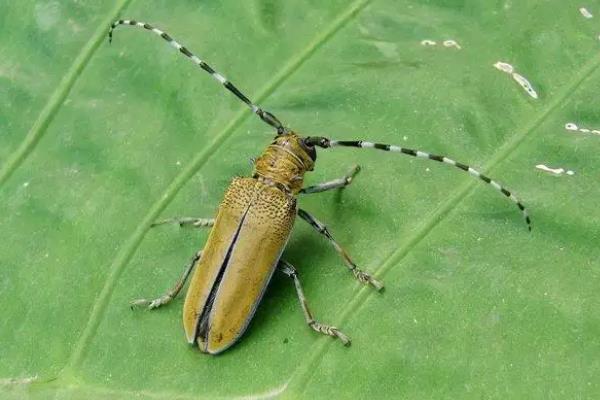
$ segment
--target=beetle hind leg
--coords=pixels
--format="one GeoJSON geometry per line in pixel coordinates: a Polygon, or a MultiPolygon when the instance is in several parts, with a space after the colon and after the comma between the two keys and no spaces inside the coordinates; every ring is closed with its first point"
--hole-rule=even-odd
{"type": "Polygon", "coordinates": [[[337,338],[346,346],[350,346],[351,342],[350,338],[343,333],[338,329],[336,327],[320,323],[314,319],[306,301],[306,300],[296,269],[290,264],[284,260],[280,260],[278,267],[284,274],[293,279],[302,310],[307,324],[315,331],[323,334],[337,338]]]}
{"type": "Polygon", "coordinates": [[[167,304],[177,296],[183,287],[202,254],[202,251],[198,251],[186,266],[184,272],[174,286],[161,296],[154,299],[138,299],[130,302],[131,308],[140,307],[145,307],[149,309],[154,309],[166,304],[167,304]]]}

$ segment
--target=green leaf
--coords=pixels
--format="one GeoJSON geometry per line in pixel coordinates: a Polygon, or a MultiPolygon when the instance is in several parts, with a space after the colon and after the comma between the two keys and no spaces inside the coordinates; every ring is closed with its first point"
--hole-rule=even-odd
{"type": "Polygon", "coordinates": [[[596,102],[599,85],[598,1],[586,5],[595,18],[584,19],[574,1],[332,1],[328,2],[222,1],[89,2],[28,0],[0,5],[3,47],[0,63],[0,227],[4,233],[0,246],[2,321],[0,325],[0,398],[118,398],[185,399],[225,397],[348,398],[597,398],[600,394],[599,195],[600,136],[566,130],[567,121],[588,129],[600,129],[600,114],[596,102]],[[320,321],[336,325],[354,340],[350,349],[306,327],[290,280],[276,275],[247,333],[237,345],[218,357],[206,356],[185,343],[181,326],[181,298],[153,313],[128,309],[130,299],[160,295],[175,282],[188,258],[206,242],[207,231],[165,226],[149,230],[150,223],[165,216],[213,216],[231,177],[250,174],[250,161],[270,142],[273,132],[221,86],[154,35],[128,27],[118,28],[112,46],[104,39],[109,21],[121,17],[150,22],[170,33],[233,82],[252,99],[302,134],[390,143],[447,155],[481,170],[509,187],[530,209],[535,230],[529,234],[517,208],[497,191],[455,168],[398,154],[356,149],[322,150],[308,184],[339,177],[357,162],[364,170],[346,190],[300,197],[301,206],[323,221],[357,263],[387,284],[382,295],[354,281],[333,249],[303,222],[297,224],[284,257],[298,268],[311,309],[320,321]],[[509,75],[492,67],[497,61],[510,62],[536,89],[540,99],[531,99],[509,75]],[[554,176],[534,168],[538,163],[573,170],[575,175],[554,176]],[[442,46],[447,39],[457,40],[462,49],[442,46]],[[438,42],[434,47],[420,44],[426,38],[438,42]]]}

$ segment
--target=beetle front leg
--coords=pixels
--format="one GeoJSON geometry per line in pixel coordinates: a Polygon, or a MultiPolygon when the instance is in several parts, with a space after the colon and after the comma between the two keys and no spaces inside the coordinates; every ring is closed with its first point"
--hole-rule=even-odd
{"type": "Polygon", "coordinates": [[[280,260],[278,266],[281,272],[293,279],[302,310],[307,323],[314,331],[340,339],[345,346],[349,346],[351,342],[350,338],[344,334],[335,327],[323,324],[314,319],[306,301],[304,293],[296,270],[294,266],[284,260],[280,260]]]}
{"type": "Polygon", "coordinates": [[[342,247],[335,241],[325,225],[318,220],[303,209],[298,209],[298,216],[307,222],[317,231],[328,239],[328,240],[341,257],[343,258],[344,262],[348,268],[353,274],[356,279],[362,283],[369,284],[379,291],[383,290],[383,284],[367,273],[358,268],[342,247]]]}
{"type": "Polygon", "coordinates": [[[335,189],[339,188],[343,188],[349,185],[361,169],[359,165],[354,165],[347,174],[340,178],[329,181],[324,182],[319,184],[300,189],[300,194],[306,194],[317,193],[335,189]]]}
{"type": "Polygon", "coordinates": [[[180,292],[195,266],[202,255],[202,251],[198,251],[186,266],[184,272],[174,286],[166,293],[159,297],[151,300],[145,299],[139,299],[131,301],[130,304],[132,308],[137,307],[146,307],[149,309],[154,309],[166,304],[175,298],[180,292]]]}
{"type": "Polygon", "coordinates": [[[177,217],[158,221],[151,224],[151,228],[159,225],[168,224],[177,224],[181,227],[187,226],[200,227],[202,228],[207,227],[211,227],[215,224],[215,219],[211,218],[206,218],[184,217],[177,217]]]}

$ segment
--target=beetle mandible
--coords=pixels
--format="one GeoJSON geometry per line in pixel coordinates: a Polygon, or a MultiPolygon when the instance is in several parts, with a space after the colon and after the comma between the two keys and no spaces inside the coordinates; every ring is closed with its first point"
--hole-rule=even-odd
{"type": "Polygon", "coordinates": [[[321,137],[303,137],[283,125],[273,114],[258,107],[228,80],[166,33],[146,23],[130,20],[118,20],[111,24],[108,34],[111,43],[114,29],[120,25],[139,27],[156,34],[208,73],[243,102],[263,121],[277,131],[274,140],[254,163],[254,171],[251,177],[233,179],[214,218],[175,218],[157,222],[151,226],[167,223],[177,223],[181,226],[210,227],[211,231],[204,248],[193,257],[175,286],[165,294],[153,300],[139,299],[132,302],[133,306],[145,306],[152,309],[168,303],[180,292],[188,278],[192,275],[183,310],[183,324],[188,343],[197,345],[203,353],[218,354],[237,342],[246,329],[261,299],[274,271],[278,269],[293,280],[306,322],[315,331],[337,338],[345,345],[350,345],[350,338],[336,328],[316,321],[308,307],[296,269],[281,257],[297,215],[328,240],[355,278],[379,291],[383,288],[383,284],[369,274],[359,269],[342,247],[337,243],[325,225],[305,210],[296,208],[296,195],[322,192],[347,186],[359,171],[357,165],[342,178],[303,188],[304,173],[313,170],[317,156],[316,148],[348,147],[377,149],[432,160],[454,166],[490,185],[514,202],[521,211],[530,231],[531,222],[524,205],[506,188],[467,165],[446,157],[408,148],[359,140],[342,141],[321,137]]]}

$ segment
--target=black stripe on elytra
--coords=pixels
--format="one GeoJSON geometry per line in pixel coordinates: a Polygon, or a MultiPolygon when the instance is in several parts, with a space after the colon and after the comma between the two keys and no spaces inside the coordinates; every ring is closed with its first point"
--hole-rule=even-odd
{"type": "Polygon", "coordinates": [[[202,341],[206,341],[210,330],[209,322],[209,318],[216,296],[217,291],[220,286],[223,277],[228,265],[235,246],[237,243],[239,235],[246,218],[249,208],[249,206],[241,218],[233,238],[228,248],[227,252],[216,277],[208,297],[203,307],[201,314],[200,313],[196,333],[196,338],[200,337],[202,341]]]}

